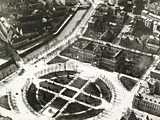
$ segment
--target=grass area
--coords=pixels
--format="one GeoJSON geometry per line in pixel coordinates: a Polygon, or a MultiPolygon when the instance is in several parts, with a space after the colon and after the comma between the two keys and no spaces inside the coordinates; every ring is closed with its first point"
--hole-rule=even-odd
{"type": "Polygon", "coordinates": [[[53,83],[48,82],[46,81],[42,81],[44,82],[40,82],[40,87],[47,89],[50,91],[52,91],[58,93],[64,88],[60,86],[53,83]]]}
{"type": "Polygon", "coordinates": [[[101,92],[97,87],[95,83],[89,83],[84,89],[84,91],[88,93],[89,94],[96,95],[94,96],[100,97],[101,93],[101,92]]]}
{"type": "Polygon", "coordinates": [[[121,78],[120,76],[120,80],[124,87],[129,91],[131,91],[134,86],[136,85],[137,81],[132,79],[128,77],[122,76],[121,78]]]}
{"type": "Polygon", "coordinates": [[[80,78],[76,78],[78,79],[74,80],[72,84],[70,85],[76,88],[80,88],[79,89],[81,88],[86,84],[87,80],[84,80],[80,78]]]}
{"type": "Polygon", "coordinates": [[[88,96],[82,93],[80,93],[76,99],[77,100],[78,100],[87,104],[94,106],[99,106],[101,104],[101,100],[96,98],[92,97],[92,95],[88,96]]]}
{"type": "Polygon", "coordinates": [[[58,97],[51,103],[52,108],[53,107],[59,109],[61,109],[68,101],[62,98],[58,97]]]}
{"type": "Polygon", "coordinates": [[[90,108],[88,107],[83,105],[76,102],[72,102],[74,103],[70,103],[68,106],[63,112],[65,115],[67,113],[72,114],[84,111],[86,111],[90,108]]]}
{"type": "Polygon", "coordinates": [[[89,37],[95,39],[99,39],[102,34],[102,33],[95,32],[95,31],[89,28],[88,28],[84,34],[84,36],[89,37]]]}
{"type": "Polygon", "coordinates": [[[112,97],[112,94],[110,88],[109,89],[105,82],[100,79],[97,79],[95,83],[97,84],[95,85],[98,85],[100,89],[100,91],[102,95],[102,96],[106,101],[110,102],[112,97]]]}
{"type": "Polygon", "coordinates": [[[73,75],[77,73],[76,71],[71,71],[67,70],[65,71],[61,71],[49,73],[45,75],[40,77],[40,79],[52,79],[54,77],[59,77],[64,76],[70,74],[68,75],[73,75]]]}
{"type": "Polygon", "coordinates": [[[1,97],[0,98],[0,106],[5,108],[9,110],[11,110],[11,109],[8,102],[10,102],[8,100],[8,96],[6,95],[1,97]]]}
{"type": "Polygon", "coordinates": [[[72,81],[74,78],[73,74],[74,75],[77,73],[75,71],[71,71],[65,70],[67,71],[61,71],[49,73],[45,75],[40,77],[40,79],[51,79],[49,80],[53,81],[57,83],[64,84],[65,85],[72,81]]]}
{"type": "Polygon", "coordinates": [[[91,42],[84,48],[90,51],[94,51],[95,47],[96,49],[97,44],[93,42],[91,42]]]}
{"type": "Polygon", "coordinates": [[[153,62],[154,59],[155,58],[144,55],[133,53],[125,51],[124,51],[118,56],[117,60],[118,59],[117,63],[116,64],[116,71],[120,73],[126,74],[134,77],[140,78],[150,66],[153,62]]]}
{"type": "Polygon", "coordinates": [[[63,63],[64,63],[68,60],[59,56],[57,56],[51,60],[47,63],[48,65],[50,64],[63,63]]]}
{"type": "Polygon", "coordinates": [[[67,88],[62,94],[63,95],[68,96],[66,97],[71,97],[72,98],[76,93],[77,92],[67,88]]]}
{"type": "Polygon", "coordinates": [[[107,85],[102,80],[98,79],[97,79],[95,83],[92,83],[86,80],[79,78],[74,79],[70,79],[71,84],[65,82],[61,82],[65,79],[68,79],[66,74],[67,72],[72,75],[73,75],[77,72],[71,71],[66,71],[68,72],[61,71],[53,73],[50,73],[41,77],[42,79],[46,79],[50,80],[50,82],[46,81],[39,82],[40,86],[40,90],[39,88],[38,90],[34,84],[32,84],[27,92],[27,97],[28,103],[32,106],[34,110],[38,112],[39,111],[48,103],[52,100],[53,100],[50,105],[50,107],[52,107],[60,111],[69,101],[61,96],[55,96],[56,94],[60,94],[70,98],[72,98],[75,96],[75,101],[71,101],[66,108],[65,107],[61,114],[56,120],[61,119],[60,120],[64,119],[66,120],[85,119],[96,116],[97,115],[102,112],[103,112],[103,109],[96,109],[96,110],[88,106],[98,106],[102,104],[101,97],[103,97],[108,103],[111,99],[111,92],[107,85]],[[76,97],[75,95],[78,91],[75,89],[80,89],[83,87],[85,88],[81,89],[85,92],[83,93],[79,93],[76,97]],[[88,82],[90,83],[86,85],[87,86],[83,86],[88,82]],[[64,86],[62,85],[67,85],[67,84],[71,87],[64,86]],[[45,90],[41,89],[43,88],[47,90],[45,90]],[[56,93],[51,93],[51,92],[55,92],[56,93]],[[71,88],[74,87],[74,89],[71,88]],[[59,78],[64,78],[62,79],[59,78]],[[57,80],[59,81],[54,81],[57,80]]]}
{"type": "Polygon", "coordinates": [[[96,116],[101,113],[102,113],[104,109],[90,109],[86,111],[78,114],[72,114],[66,115],[62,115],[57,118],[57,120],[82,120],[96,116]]]}
{"type": "Polygon", "coordinates": [[[40,103],[40,104],[44,106],[53,99],[55,95],[40,89],[39,88],[38,95],[38,100],[40,103]]]}
{"type": "Polygon", "coordinates": [[[150,28],[146,27],[143,21],[142,20],[138,20],[140,21],[137,21],[134,28],[132,32],[133,35],[137,37],[142,37],[144,35],[149,35],[153,34],[152,30],[150,28]]]}
{"type": "Polygon", "coordinates": [[[28,102],[32,107],[34,110],[38,112],[39,111],[42,109],[41,105],[37,99],[36,97],[36,93],[37,89],[35,85],[33,84],[32,83],[26,94],[26,97],[28,102]]]}
{"type": "Polygon", "coordinates": [[[68,75],[66,76],[58,77],[54,79],[51,79],[52,81],[62,84],[66,85],[67,84],[71,82],[74,78],[75,77],[71,77],[68,75]]]}
{"type": "Polygon", "coordinates": [[[121,50],[118,48],[114,48],[109,45],[104,46],[106,47],[102,47],[102,57],[104,58],[113,59],[115,55],[116,58],[116,53],[118,55],[121,50]]]}

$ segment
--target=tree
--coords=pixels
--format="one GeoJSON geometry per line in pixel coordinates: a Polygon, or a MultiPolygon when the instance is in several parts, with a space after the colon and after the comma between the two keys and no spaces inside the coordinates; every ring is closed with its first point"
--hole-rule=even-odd
{"type": "Polygon", "coordinates": [[[134,5],[136,6],[134,10],[134,14],[141,14],[141,11],[144,9],[145,5],[145,1],[143,0],[134,0],[134,5]]]}
{"type": "Polygon", "coordinates": [[[114,38],[114,33],[113,35],[114,32],[110,29],[106,30],[103,34],[102,33],[101,40],[105,41],[112,42],[114,38]]]}
{"type": "Polygon", "coordinates": [[[119,0],[119,3],[117,3],[121,6],[123,6],[125,11],[127,12],[131,12],[132,10],[133,4],[132,0],[119,0]]]}

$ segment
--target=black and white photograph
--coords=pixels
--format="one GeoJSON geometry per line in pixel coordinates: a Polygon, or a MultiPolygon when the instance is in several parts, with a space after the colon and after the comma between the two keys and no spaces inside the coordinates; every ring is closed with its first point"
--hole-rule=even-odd
{"type": "Polygon", "coordinates": [[[0,0],[0,120],[160,120],[160,0],[0,0]]]}

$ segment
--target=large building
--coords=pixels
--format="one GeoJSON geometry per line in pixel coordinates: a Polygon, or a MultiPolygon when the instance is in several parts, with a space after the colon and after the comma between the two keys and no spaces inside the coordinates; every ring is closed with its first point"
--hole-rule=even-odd
{"type": "Polygon", "coordinates": [[[153,30],[153,33],[160,34],[160,17],[157,15],[150,12],[146,10],[144,10],[143,9],[142,14],[141,16],[144,21],[145,25],[153,30]]]}
{"type": "Polygon", "coordinates": [[[145,8],[146,9],[155,14],[160,15],[160,1],[156,0],[148,0],[146,5],[145,8]]]}
{"type": "Polygon", "coordinates": [[[158,116],[160,117],[160,93],[159,89],[160,85],[158,81],[157,83],[156,81],[152,79],[152,80],[149,81],[151,82],[145,82],[142,84],[141,85],[139,89],[137,94],[135,96],[133,102],[133,108],[137,109],[141,111],[146,112],[153,115],[158,116]]]}

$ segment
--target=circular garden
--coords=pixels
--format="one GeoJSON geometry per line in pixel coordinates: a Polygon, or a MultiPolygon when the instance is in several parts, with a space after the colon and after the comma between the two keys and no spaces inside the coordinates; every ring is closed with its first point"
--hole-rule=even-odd
{"type": "Polygon", "coordinates": [[[49,73],[40,77],[39,78],[39,83],[40,84],[36,85],[32,83],[27,91],[26,96],[28,102],[31,107],[37,112],[42,114],[46,112],[46,109],[51,115],[50,117],[54,118],[57,120],[75,120],[75,119],[79,120],[90,118],[96,116],[104,111],[104,107],[100,107],[102,106],[104,101],[109,102],[110,102],[112,98],[112,94],[109,88],[105,83],[104,81],[98,78],[93,82],[94,81],[87,80],[80,78],[77,72],[68,70],[64,70],[66,71],[61,71],[49,73]]]}

